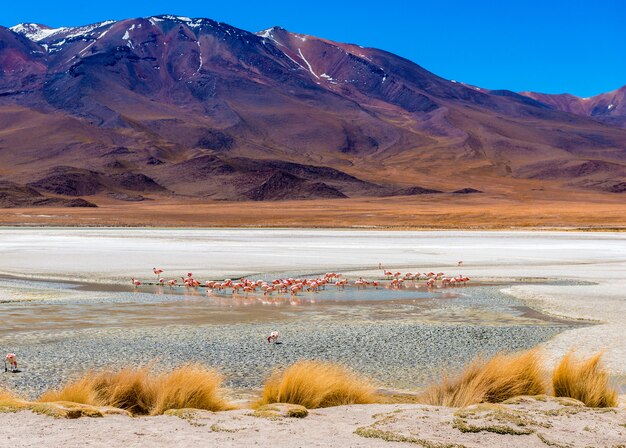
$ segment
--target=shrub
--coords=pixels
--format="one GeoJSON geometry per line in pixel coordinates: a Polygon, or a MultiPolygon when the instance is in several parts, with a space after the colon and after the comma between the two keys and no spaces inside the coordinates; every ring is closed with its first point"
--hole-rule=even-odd
{"type": "Polygon", "coordinates": [[[153,374],[149,367],[131,367],[116,371],[89,372],[81,378],[68,384],[60,390],[46,392],[39,398],[38,402],[72,402],[95,406],[107,406],[123,409],[137,415],[154,415],[161,414],[169,409],[194,408],[215,411],[228,409],[229,407],[222,397],[221,390],[222,377],[215,371],[197,364],[188,364],[171,372],[158,375],[153,374]]]}
{"type": "Polygon", "coordinates": [[[213,411],[220,411],[233,408],[222,398],[221,385],[223,378],[218,372],[198,364],[189,364],[159,377],[156,382],[156,398],[150,411],[151,415],[159,415],[170,409],[192,408],[213,411]]]}
{"type": "Polygon", "coordinates": [[[541,367],[541,358],[537,349],[532,349],[524,352],[509,354],[498,354],[489,359],[478,358],[474,360],[456,377],[445,377],[440,383],[429,386],[421,396],[421,401],[426,404],[454,407],[462,407],[477,403],[486,402],[497,403],[521,395],[534,395],[545,394],[547,390],[546,380],[541,367]]]}
{"type": "Polygon", "coordinates": [[[375,391],[373,386],[367,381],[345,367],[333,363],[318,361],[299,361],[283,371],[275,371],[266,382],[258,406],[273,403],[289,403],[303,406],[309,409],[351,404],[368,404],[376,401],[375,391]]]}
{"type": "Polygon", "coordinates": [[[609,374],[601,364],[601,352],[585,360],[576,359],[572,352],[565,355],[553,372],[552,381],[553,392],[555,397],[566,397],[573,398],[582,402],[591,407],[613,407],[617,406],[617,391],[609,387],[609,374]]]}

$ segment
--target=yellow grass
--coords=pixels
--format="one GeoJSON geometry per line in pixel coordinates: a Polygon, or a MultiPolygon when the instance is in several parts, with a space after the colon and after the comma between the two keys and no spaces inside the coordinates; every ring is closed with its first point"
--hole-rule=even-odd
{"type": "Polygon", "coordinates": [[[181,367],[171,372],[158,375],[152,373],[149,367],[131,367],[116,371],[89,372],[81,378],[68,384],[60,390],[46,392],[39,398],[39,402],[56,402],[60,401],[80,403],[95,406],[105,406],[123,409],[137,415],[154,415],[161,414],[169,409],[190,408],[204,409],[214,411],[230,409],[222,397],[221,390],[222,377],[215,371],[199,365],[191,364],[181,367]]]}
{"type": "Polygon", "coordinates": [[[319,361],[299,361],[281,372],[276,370],[265,383],[261,399],[257,404],[259,406],[272,403],[287,403],[300,405],[310,409],[317,408],[351,404],[368,404],[376,401],[375,389],[369,382],[343,366],[332,363],[319,361]]]}
{"type": "Polygon", "coordinates": [[[618,405],[617,391],[609,387],[609,373],[602,367],[601,360],[602,353],[599,353],[585,360],[575,358],[572,352],[565,355],[553,373],[552,380],[553,392],[556,397],[568,397],[576,399],[591,407],[614,407],[618,405]]]}
{"type": "MultiPolygon", "coordinates": [[[[91,405],[99,405],[98,395],[94,387],[92,374],[91,372],[76,381],[69,383],[59,390],[50,390],[41,395],[37,401],[42,402],[56,402],[63,401],[91,405]]],[[[93,373],[94,376],[98,374],[93,373]]]]}
{"type": "Polygon", "coordinates": [[[458,376],[450,378],[446,377],[439,383],[429,386],[422,395],[421,401],[426,404],[454,407],[462,407],[477,403],[486,402],[497,403],[521,395],[534,395],[545,394],[547,390],[545,376],[541,367],[541,358],[537,349],[533,349],[524,352],[509,354],[499,354],[487,360],[478,358],[471,362],[458,376]]]}
{"type": "Polygon", "coordinates": [[[166,374],[159,376],[156,381],[156,397],[150,411],[151,415],[159,415],[170,409],[194,408],[215,411],[233,409],[223,398],[221,388],[223,377],[216,371],[197,364],[189,364],[166,374]]]}
{"type": "Polygon", "coordinates": [[[4,389],[0,388],[0,402],[11,401],[16,399],[15,395],[8,391],[4,389]]]}

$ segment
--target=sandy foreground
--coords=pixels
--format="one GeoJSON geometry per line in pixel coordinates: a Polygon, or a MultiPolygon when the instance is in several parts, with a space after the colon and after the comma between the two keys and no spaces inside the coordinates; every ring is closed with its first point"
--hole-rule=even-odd
{"type": "Polygon", "coordinates": [[[312,410],[306,418],[292,418],[277,416],[271,418],[256,416],[249,409],[215,413],[200,411],[189,411],[176,416],[142,417],[134,418],[118,415],[97,418],[61,419],[25,412],[0,414],[0,445],[26,447],[59,447],[82,446],[115,448],[212,446],[235,447],[253,446],[264,447],[372,447],[395,446],[450,447],[598,447],[623,447],[626,442],[626,411],[623,407],[615,409],[589,409],[574,400],[543,397],[531,398],[520,397],[511,404],[484,404],[458,409],[418,405],[358,405],[312,410]]]}

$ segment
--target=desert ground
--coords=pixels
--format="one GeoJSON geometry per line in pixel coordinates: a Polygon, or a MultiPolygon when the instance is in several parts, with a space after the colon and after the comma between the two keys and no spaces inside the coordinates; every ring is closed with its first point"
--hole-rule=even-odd
{"type": "Polygon", "coordinates": [[[288,227],[424,229],[441,229],[576,228],[602,230],[611,229],[622,230],[626,228],[626,204],[620,194],[598,194],[551,190],[513,194],[505,190],[501,194],[435,195],[404,197],[293,201],[243,202],[198,201],[192,198],[161,198],[131,203],[115,201],[105,197],[89,198],[98,204],[98,208],[25,208],[3,209],[0,214],[0,225],[122,226],[211,227],[288,227]]]}
{"type": "Polygon", "coordinates": [[[8,446],[35,447],[43,446],[56,447],[76,446],[78,440],[85,446],[108,448],[210,446],[238,447],[242,446],[275,447],[403,447],[449,448],[511,447],[623,447],[626,439],[626,412],[623,406],[617,409],[594,409],[585,407],[575,400],[536,397],[518,399],[506,404],[480,404],[461,409],[407,404],[389,405],[354,405],[312,410],[306,418],[291,418],[280,415],[261,416],[250,410],[237,410],[216,413],[190,410],[157,417],[131,417],[115,415],[98,418],[62,419],[26,412],[0,414],[0,436],[8,446]]]}

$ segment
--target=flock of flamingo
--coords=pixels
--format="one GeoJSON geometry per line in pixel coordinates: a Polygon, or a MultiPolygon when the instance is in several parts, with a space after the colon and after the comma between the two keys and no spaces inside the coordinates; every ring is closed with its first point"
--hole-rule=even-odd
{"type": "MultiPolygon", "coordinates": [[[[167,280],[161,276],[163,269],[153,268],[157,285],[173,287],[180,286],[188,288],[206,287],[209,291],[222,292],[230,291],[234,294],[242,293],[263,293],[266,297],[274,293],[296,295],[303,291],[308,292],[316,292],[329,286],[334,286],[339,289],[351,286],[361,289],[370,287],[377,288],[382,287],[394,289],[399,289],[411,287],[417,288],[424,287],[428,289],[462,286],[471,280],[467,277],[461,275],[455,276],[446,276],[443,272],[413,273],[409,272],[405,273],[383,270],[386,281],[366,280],[360,277],[352,282],[341,274],[332,272],[326,273],[323,277],[311,278],[278,278],[270,281],[260,280],[252,280],[244,278],[238,280],[226,279],[222,281],[206,281],[202,283],[194,278],[191,272],[181,278],[181,283],[176,279],[167,280]]],[[[143,284],[140,280],[132,278],[132,284],[137,288],[143,284]]]]}

